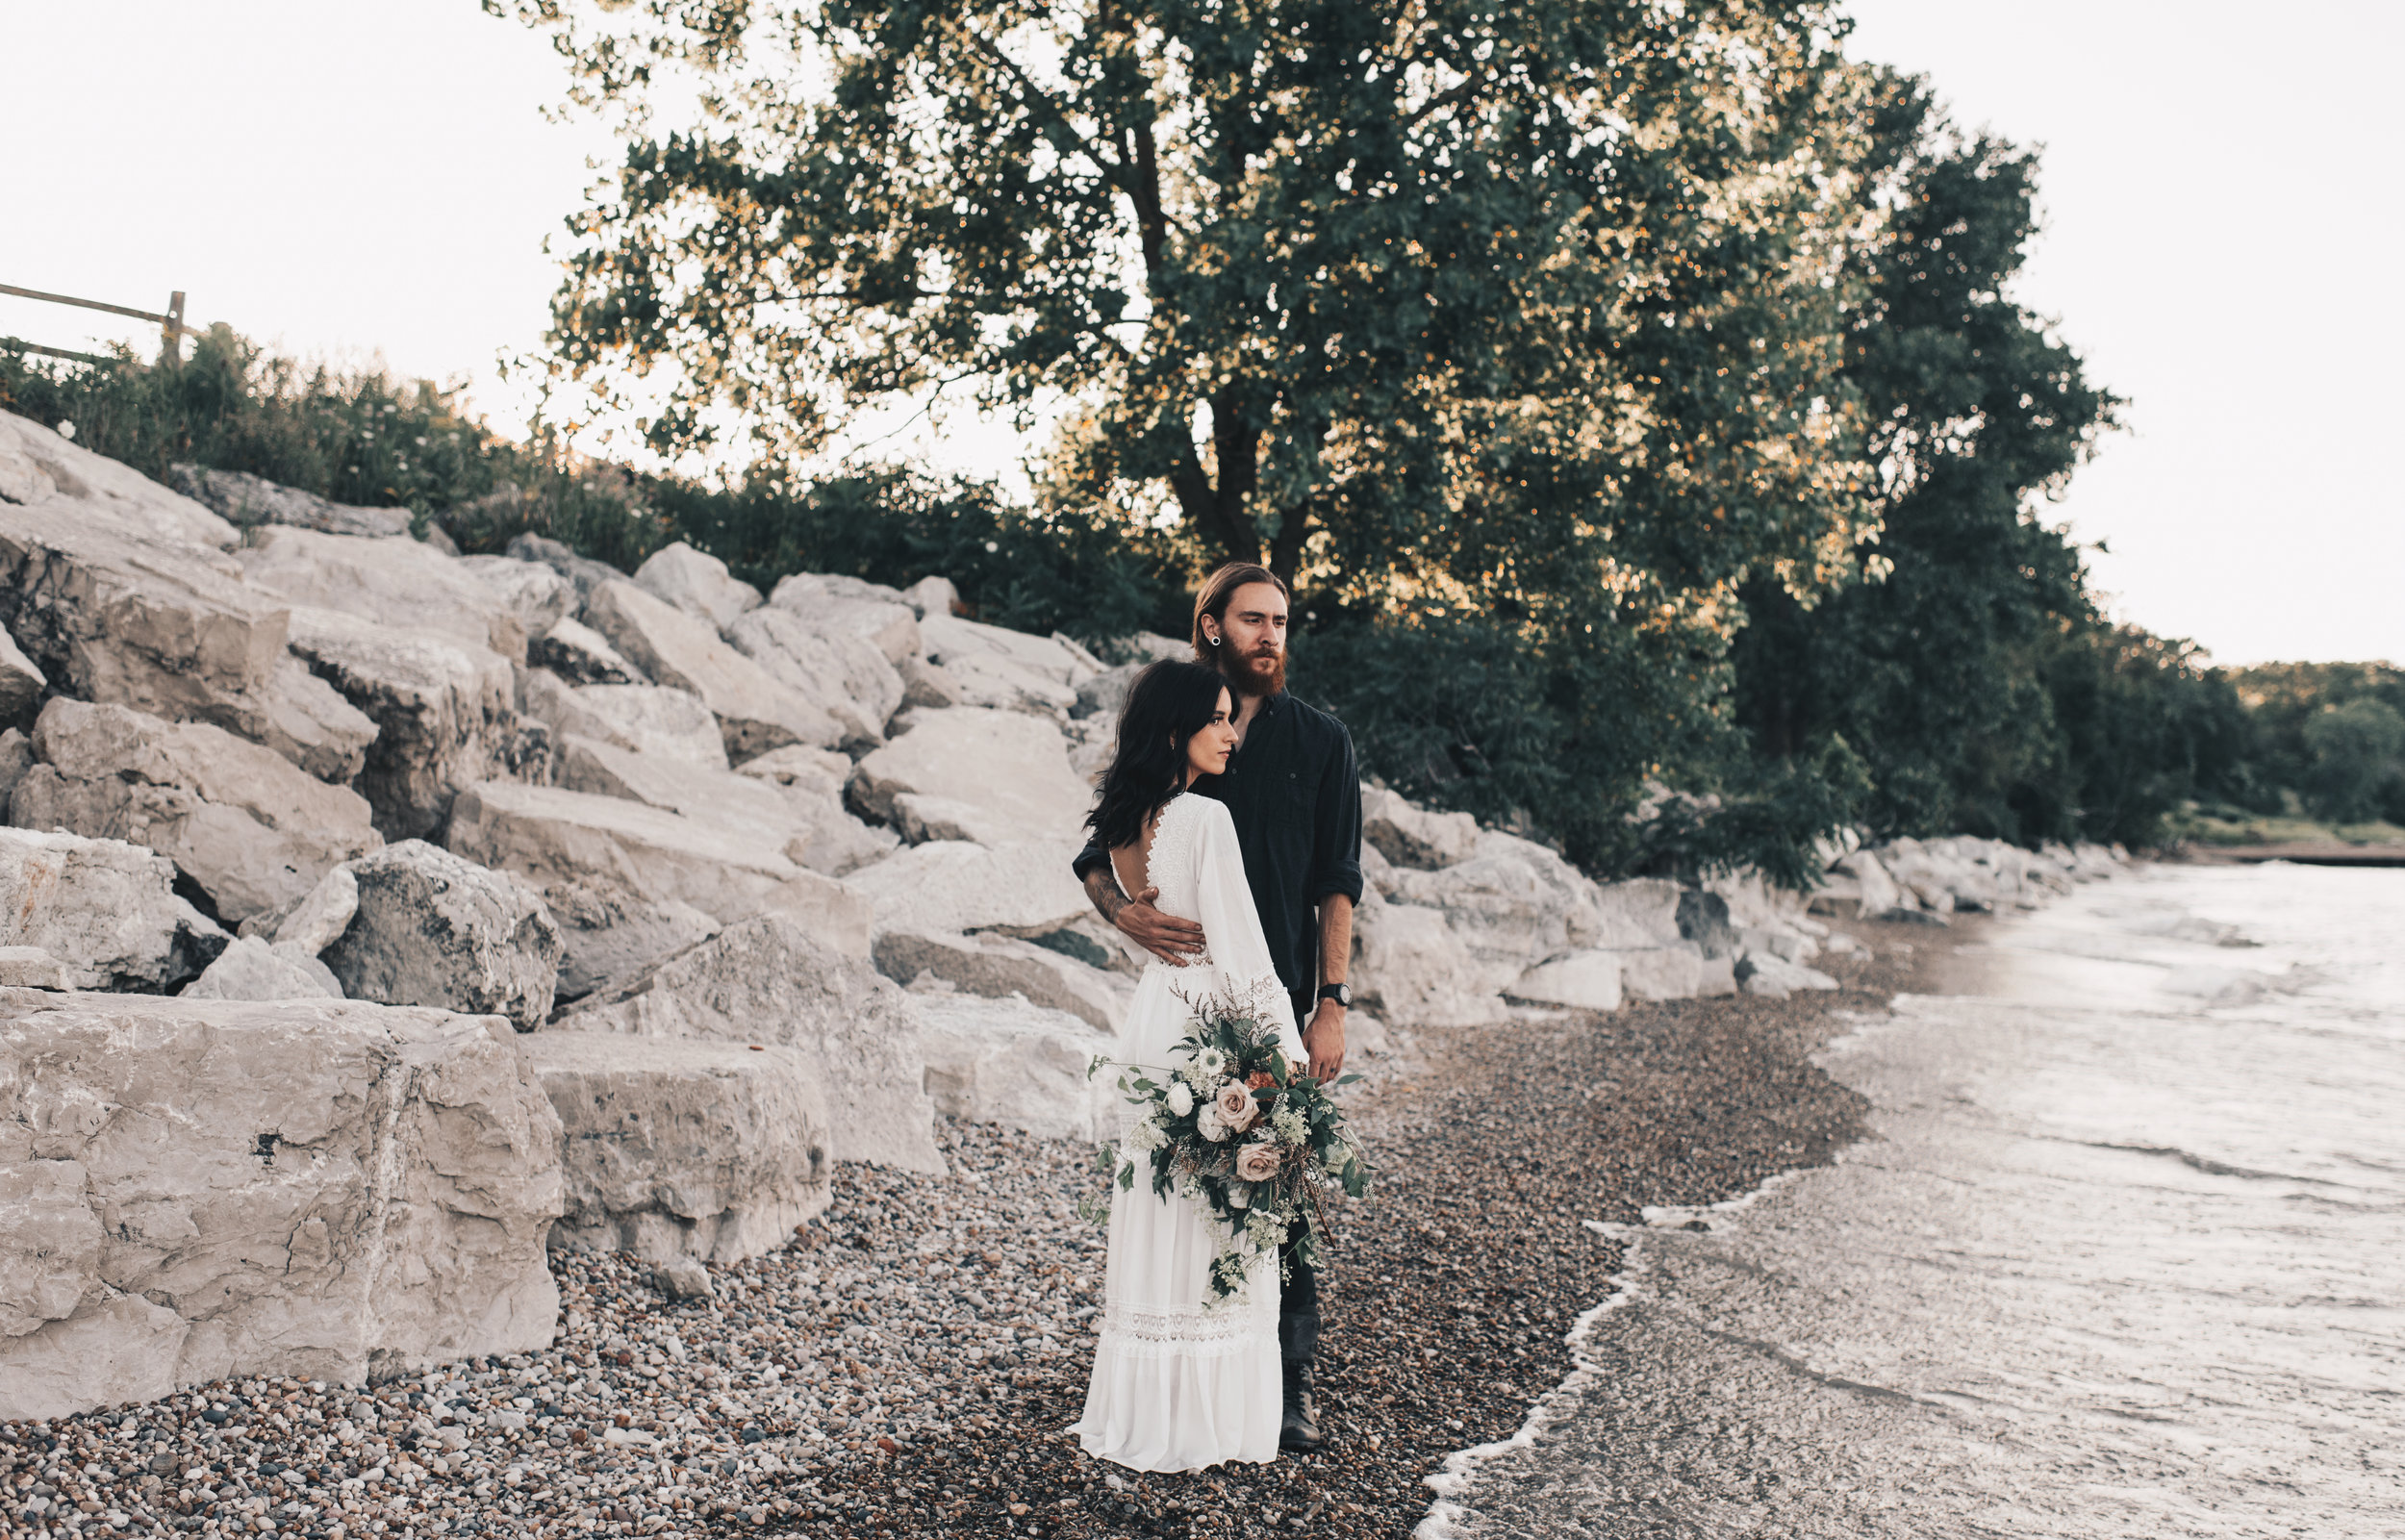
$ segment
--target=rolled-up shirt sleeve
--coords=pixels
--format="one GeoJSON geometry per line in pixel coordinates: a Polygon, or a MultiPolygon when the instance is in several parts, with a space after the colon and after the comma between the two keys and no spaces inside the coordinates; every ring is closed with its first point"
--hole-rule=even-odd
{"type": "Polygon", "coordinates": [[[1357,904],[1362,897],[1364,885],[1360,862],[1362,817],[1359,776],[1349,731],[1337,726],[1337,751],[1328,755],[1328,766],[1319,788],[1313,821],[1313,846],[1305,891],[1305,902],[1314,906],[1329,896],[1341,893],[1357,904]]]}
{"type": "Polygon", "coordinates": [[[1073,860],[1073,873],[1080,884],[1084,883],[1094,871],[1105,868],[1109,859],[1108,851],[1097,843],[1089,841],[1078,852],[1073,860]]]}

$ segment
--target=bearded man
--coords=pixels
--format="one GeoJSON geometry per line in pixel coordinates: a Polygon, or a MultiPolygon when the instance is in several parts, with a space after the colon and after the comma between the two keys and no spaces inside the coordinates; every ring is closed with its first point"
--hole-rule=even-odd
{"type": "MultiPolygon", "coordinates": [[[[1280,980],[1293,1001],[1313,1077],[1334,1079],[1344,1061],[1353,910],[1362,895],[1360,786],[1350,734],[1338,720],[1293,697],[1283,689],[1290,595],[1285,582],[1258,564],[1231,563],[1213,572],[1195,601],[1192,642],[1197,660],[1221,671],[1234,704],[1238,745],[1223,774],[1200,778],[1189,789],[1227,804],[1235,827],[1250,889],[1280,980]]],[[[1316,1275],[1296,1256],[1289,1242],[1281,1290],[1279,1338],[1285,1392],[1280,1447],[1307,1451],[1321,1445],[1311,1386],[1320,1322],[1316,1275]]],[[[1176,966],[1202,948],[1202,927],[1155,908],[1153,889],[1131,896],[1121,892],[1106,850],[1091,843],[1076,857],[1075,870],[1101,914],[1144,949],[1176,966]]]]}

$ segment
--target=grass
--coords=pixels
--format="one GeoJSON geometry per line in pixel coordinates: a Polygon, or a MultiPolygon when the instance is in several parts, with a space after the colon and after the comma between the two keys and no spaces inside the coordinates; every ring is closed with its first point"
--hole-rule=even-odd
{"type": "Polygon", "coordinates": [[[2405,846],[2405,827],[2382,820],[2358,823],[2331,823],[2301,816],[2260,815],[2226,806],[2206,808],[2190,802],[2172,818],[2170,824],[2173,840],[2217,846],[2244,846],[2280,845],[2405,846]]]}

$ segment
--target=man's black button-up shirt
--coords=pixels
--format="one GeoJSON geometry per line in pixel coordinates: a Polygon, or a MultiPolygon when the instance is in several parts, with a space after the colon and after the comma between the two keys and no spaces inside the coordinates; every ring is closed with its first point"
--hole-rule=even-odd
{"type": "MultiPolygon", "coordinates": [[[[1357,904],[1364,891],[1359,857],[1362,820],[1359,779],[1349,732],[1338,720],[1282,692],[1262,702],[1224,774],[1199,779],[1191,790],[1223,801],[1230,811],[1251,890],[1278,976],[1290,993],[1306,995],[1317,988],[1318,904],[1329,895],[1342,893],[1357,904]]],[[[1079,881],[1109,859],[1103,847],[1089,842],[1073,864],[1079,881]]]]}

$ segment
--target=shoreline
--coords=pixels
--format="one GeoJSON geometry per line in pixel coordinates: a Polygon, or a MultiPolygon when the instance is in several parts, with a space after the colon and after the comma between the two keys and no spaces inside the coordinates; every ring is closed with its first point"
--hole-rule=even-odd
{"type": "Polygon", "coordinates": [[[1269,1465],[1142,1477],[1090,1461],[1060,1434],[1082,1401],[1086,1345],[1028,1378],[1002,1427],[950,1439],[943,1460],[908,1452],[845,1485],[867,1505],[868,1523],[807,1532],[966,1535],[1009,1532],[1098,1540],[1112,1536],[1234,1537],[1262,1516],[1335,1535],[1442,1534],[1445,1473],[1480,1446],[1510,1443],[1578,1369],[1576,1326],[1611,1308],[1646,1209],[1735,1202],[1790,1174],[1821,1166],[1865,1134],[1861,1100],[1810,1062],[1821,1045],[1854,1027],[1845,1018],[1924,986],[1983,923],[1963,919],[1948,929],[1890,921],[1835,923],[1868,944],[1871,957],[1835,958],[1841,989],[1773,1000],[1744,996],[1632,1005],[1603,1017],[1570,1011],[1501,1025],[1419,1032],[1360,1089],[1354,1118],[1380,1163],[1372,1199],[1345,1215],[1327,1283],[1320,1401],[1329,1447],[1269,1465]],[[965,1470],[992,1484],[954,1486],[965,1470]]]}
{"type": "Polygon", "coordinates": [[[1431,1477],[1463,1451],[1510,1439],[1577,1368],[1568,1334],[1616,1289],[1630,1226],[1651,1206],[1709,1206],[1829,1159],[1863,1134],[1863,1103],[1810,1062],[1853,1012],[1881,1009],[1983,926],[1963,920],[1950,929],[1887,921],[1843,921],[1873,952],[1826,958],[1839,990],[1633,1004],[1608,1015],[1557,1012],[1493,1026],[1405,1033],[1353,1094],[1355,1120],[1380,1165],[1372,1199],[1342,1213],[1329,1276],[1319,1392],[1328,1448],[1263,1466],[1142,1477],[1090,1461],[1064,1433],[1081,1403],[1101,1287],[1101,1231],[1075,1219],[1076,1199],[1100,1188],[1087,1146],[946,1124],[947,1177],[839,1167],[833,1206],[778,1251],[712,1273],[714,1299],[670,1300],[639,1261],[615,1254],[555,1253],[565,1325],[552,1349],[417,1374],[363,1390],[267,1379],[221,1382],[143,1405],[0,1428],[0,1472],[16,1523],[30,1493],[53,1489],[28,1533],[90,1503],[85,1532],[122,1513],[121,1533],[278,1533],[331,1536],[461,1533],[1157,1536],[1229,1537],[1274,1518],[1329,1534],[1408,1536],[1430,1516],[1431,1477]]]}

